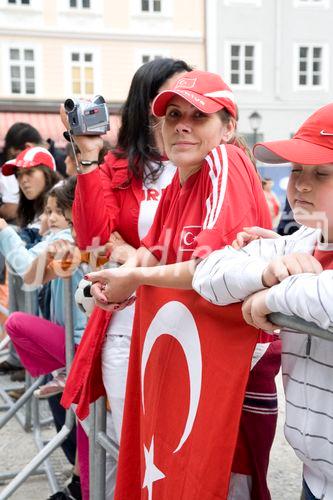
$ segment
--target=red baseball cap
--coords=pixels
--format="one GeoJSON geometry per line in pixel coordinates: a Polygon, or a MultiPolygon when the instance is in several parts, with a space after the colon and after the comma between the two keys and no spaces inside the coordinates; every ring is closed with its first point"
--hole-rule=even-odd
{"type": "Polygon", "coordinates": [[[7,161],[2,167],[2,175],[7,176],[14,174],[17,168],[30,168],[39,166],[43,166],[47,167],[51,170],[56,171],[56,166],[55,161],[53,157],[48,150],[42,147],[29,147],[22,151],[15,159],[7,161]]]}
{"type": "Polygon", "coordinates": [[[312,114],[301,126],[294,136],[289,140],[283,140],[268,142],[256,143],[253,150],[255,158],[263,162],[275,164],[289,162],[307,165],[317,165],[329,163],[333,163],[333,102],[321,108],[312,114]]]}
{"type": "Polygon", "coordinates": [[[234,95],[231,90],[218,74],[196,70],[187,73],[179,78],[171,89],[163,91],[157,95],[152,104],[152,110],[154,115],[160,117],[165,115],[167,106],[171,98],[177,95],[181,97],[200,110],[208,114],[217,112],[225,107],[233,117],[237,120],[237,108],[234,95]]]}

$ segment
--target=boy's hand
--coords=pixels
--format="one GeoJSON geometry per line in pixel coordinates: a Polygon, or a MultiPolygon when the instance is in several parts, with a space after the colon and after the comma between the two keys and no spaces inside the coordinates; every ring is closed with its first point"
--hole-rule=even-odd
{"type": "Polygon", "coordinates": [[[47,262],[51,264],[55,272],[60,276],[64,277],[64,271],[69,271],[65,275],[70,275],[75,268],[80,264],[81,260],[81,254],[78,248],[73,245],[74,244],[66,240],[57,240],[48,246],[47,253],[47,262]]]}
{"type": "Polygon", "coordinates": [[[269,290],[263,290],[251,295],[243,301],[242,310],[244,321],[254,328],[262,329],[271,333],[275,332],[279,327],[273,324],[268,320],[267,315],[271,313],[271,310],[267,307],[266,302],[266,296],[269,290]]]}
{"type": "Polygon", "coordinates": [[[258,227],[257,225],[252,227],[244,227],[242,231],[238,233],[235,240],[233,241],[231,246],[237,250],[245,246],[252,241],[261,238],[267,239],[268,238],[278,238],[279,234],[271,230],[258,227]]]}
{"type": "Polygon", "coordinates": [[[262,282],[265,287],[272,287],[291,275],[306,273],[320,274],[323,270],[321,264],[312,255],[303,253],[295,253],[289,255],[277,258],[270,262],[262,274],[262,282]]]}

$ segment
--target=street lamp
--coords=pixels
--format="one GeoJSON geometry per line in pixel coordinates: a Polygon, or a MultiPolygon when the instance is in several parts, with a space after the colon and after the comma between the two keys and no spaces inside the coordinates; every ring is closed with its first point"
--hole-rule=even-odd
{"type": "Polygon", "coordinates": [[[253,146],[257,141],[257,134],[261,124],[262,118],[262,116],[256,111],[255,111],[247,118],[249,118],[250,126],[253,132],[253,146]]]}

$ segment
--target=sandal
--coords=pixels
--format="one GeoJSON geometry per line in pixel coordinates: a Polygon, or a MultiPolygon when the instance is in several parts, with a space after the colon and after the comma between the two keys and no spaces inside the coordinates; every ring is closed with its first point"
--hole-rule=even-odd
{"type": "Polygon", "coordinates": [[[39,399],[45,399],[61,393],[64,391],[66,380],[66,371],[61,372],[52,379],[47,383],[45,385],[41,385],[39,388],[34,391],[34,396],[39,399]]]}

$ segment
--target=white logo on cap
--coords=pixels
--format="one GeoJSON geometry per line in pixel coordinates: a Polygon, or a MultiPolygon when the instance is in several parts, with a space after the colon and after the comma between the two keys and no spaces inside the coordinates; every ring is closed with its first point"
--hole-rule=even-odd
{"type": "Polygon", "coordinates": [[[234,95],[231,91],[225,90],[219,90],[221,91],[216,91],[203,94],[207,97],[224,98],[231,100],[234,104],[235,103],[235,99],[234,95]]]}
{"type": "Polygon", "coordinates": [[[188,88],[192,88],[194,87],[197,80],[197,78],[189,79],[191,78],[182,78],[177,81],[175,89],[176,88],[184,88],[184,87],[188,88]]]}
{"type": "Polygon", "coordinates": [[[326,132],[325,130],[321,130],[320,133],[320,135],[325,136],[333,136],[333,133],[326,132]]]}
{"type": "Polygon", "coordinates": [[[184,96],[189,98],[193,101],[199,103],[203,106],[205,106],[206,103],[198,96],[192,92],[188,92],[187,90],[184,90],[183,93],[184,96]]]}

